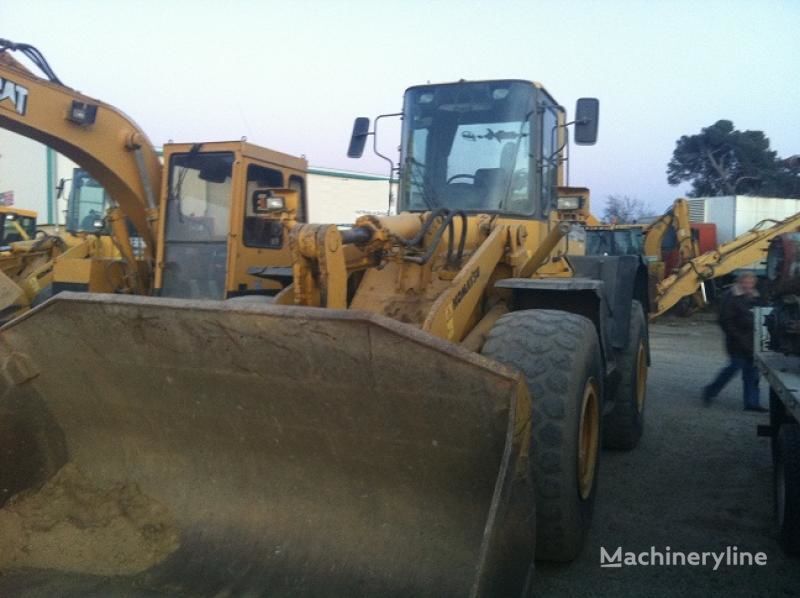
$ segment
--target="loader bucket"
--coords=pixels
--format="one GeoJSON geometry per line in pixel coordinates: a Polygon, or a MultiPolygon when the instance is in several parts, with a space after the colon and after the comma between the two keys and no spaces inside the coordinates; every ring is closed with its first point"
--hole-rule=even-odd
{"type": "Polygon", "coordinates": [[[533,500],[527,473],[530,403],[522,377],[502,366],[393,320],[366,313],[270,305],[63,293],[0,329],[0,596],[515,596],[527,592],[533,555],[533,500]]]}

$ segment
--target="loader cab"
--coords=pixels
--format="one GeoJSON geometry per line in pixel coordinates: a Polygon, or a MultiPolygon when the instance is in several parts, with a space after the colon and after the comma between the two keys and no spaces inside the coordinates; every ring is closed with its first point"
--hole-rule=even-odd
{"type": "Polygon", "coordinates": [[[586,255],[605,256],[636,255],[642,255],[644,251],[644,243],[643,226],[609,226],[585,227],[586,239],[586,255]]]}
{"type": "Polygon", "coordinates": [[[527,81],[503,80],[418,86],[407,89],[404,99],[401,156],[401,185],[398,205],[399,211],[422,212],[441,208],[470,212],[493,213],[523,218],[546,219],[556,200],[557,186],[561,184],[562,148],[564,140],[564,111],[541,86],[527,81]]]}
{"type": "Polygon", "coordinates": [[[305,221],[305,174],[307,167],[305,160],[270,150],[242,141],[195,144],[169,144],[164,147],[164,160],[167,171],[161,196],[158,265],[156,275],[156,292],[162,296],[191,299],[224,299],[241,295],[272,295],[282,288],[282,282],[253,274],[270,267],[285,267],[291,263],[288,241],[281,224],[260,214],[251,200],[256,189],[273,188],[291,188],[301,197],[297,220],[305,221]]]}
{"type": "Polygon", "coordinates": [[[12,208],[13,207],[0,206],[0,248],[7,248],[11,243],[33,239],[36,235],[37,213],[32,211],[12,208]]]}

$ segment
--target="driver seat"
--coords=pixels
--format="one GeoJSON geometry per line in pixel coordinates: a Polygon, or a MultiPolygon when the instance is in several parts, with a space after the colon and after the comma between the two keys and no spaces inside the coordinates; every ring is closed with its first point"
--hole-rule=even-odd
{"type": "Polygon", "coordinates": [[[481,207],[489,209],[499,209],[508,187],[509,173],[502,168],[486,168],[476,170],[474,184],[476,190],[481,196],[481,207]]]}

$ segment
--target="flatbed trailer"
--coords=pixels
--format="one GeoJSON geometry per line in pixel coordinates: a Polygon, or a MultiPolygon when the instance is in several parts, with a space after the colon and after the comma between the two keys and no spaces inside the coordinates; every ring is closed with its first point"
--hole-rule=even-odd
{"type": "Polygon", "coordinates": [[[769,425],[759,427],[759,434],[770,437],[774,471],[773,480],[774,493],[780,545],[789,554],[800,555],[800,355],[787,355],[757,348],[755,355],[756,363],[769,384],[769,425]]]}

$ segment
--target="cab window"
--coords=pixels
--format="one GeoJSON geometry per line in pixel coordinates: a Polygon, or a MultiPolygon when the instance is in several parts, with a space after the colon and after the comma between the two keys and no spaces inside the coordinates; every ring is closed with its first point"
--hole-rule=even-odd
{"type": "Polygon", "coordinates": [[[269,248],[273,249],[283,247],[283,224],[269,219],[258,213],[254,204],[254,193],[257,189],[266,188],[280,188],[284,186],[284,177],[282,171],[254,164],[250,164],[247,169],[247,178],[245,202],[245,215],[243,239],[245,246],[260,248],[269,248]]]}

